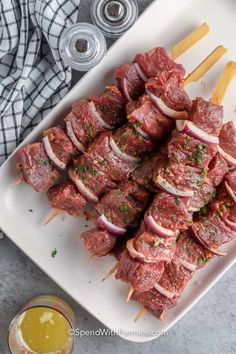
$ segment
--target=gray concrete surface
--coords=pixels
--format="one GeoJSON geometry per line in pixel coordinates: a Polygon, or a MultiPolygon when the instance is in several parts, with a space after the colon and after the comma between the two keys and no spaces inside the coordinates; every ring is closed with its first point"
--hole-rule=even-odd
{"type": "MultiPolygon", "coordinates": [[[[164,336],[155,341],[143,344],[130,343],[116,336],[108,337],[86,337],[76,340],[74,354],[112,353],[117,354],[133,353],[138,354],[160,353],[165,354],[221,354],[236,353],[236,287],[235,283],[236,269],[234,266],[216,285],[189,313],[170,330],[168,336],[164,336]]],[[[76,314],[78,327],[82,330],[102,328],[102,325],[77,304],[22,253],[9,239],[5,238],[0,243],[0,354],[8,354],[6,340],[8,327],[11,320],[20,308],[32,297],[41,294],[54,294],[63,298],[71,305],[76,314]]],[[[89,21],[89,0],[81,0],[80,21],[89,21]]],[[[146,1],[139,0],[141,11],[152,2],[150,0],[146,1]]],[[[74,73],[73,80],[74,84],[81,77],[79,73],[74,73]]]]}

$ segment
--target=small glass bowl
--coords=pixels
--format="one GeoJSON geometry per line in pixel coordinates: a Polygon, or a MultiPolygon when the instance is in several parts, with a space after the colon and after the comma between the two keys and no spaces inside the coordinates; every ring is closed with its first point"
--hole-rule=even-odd
{"type": "Polygon", "coordinates": [[[93,0],[91,5],[90,12],[91,17],[94,24],[103,32],[105,36],[113,38],[117,38],[125,32],[134,24],[138,17],[138,5],[136,0],[93,0]]]}
{"type": "MultiPolygon", "coordinates": [[[[70,306],[65,302],[59,298],[55,296],[47,295],[43,295],[34,298],[27,303],[24,307],[15,317],[12,321],[9,327],[8,334],[8,344],[10,353],[15,354],[36,354],[28,350],[22,342],[21,337],[19,334],[19,324],[22,318],[27,311],[34,308],[39,308],[41,307],[51,309],[59,313],[67,320],[69,325],[71,329],[71,333],[73,333],[73,329],[75,328],[76,322],[75,316],[70,306]]],[[[71,336],[67,344],[61,351],[56,351],[58,352],[54,354],[71,354],[73,350],[74,340],[73,336],[71,336]]]]}
{"type": "Polygon", "coordinates": [[[59,50],[64,61],[67,65],[76,70],[81,71],[87,71],[99,63],[107,52],[107,48],[106,41],[102,33],[98,28],[93,25],[86,23],[81,23],[73,25],[66,30],[60,41],[59,46],[59,50]]]}

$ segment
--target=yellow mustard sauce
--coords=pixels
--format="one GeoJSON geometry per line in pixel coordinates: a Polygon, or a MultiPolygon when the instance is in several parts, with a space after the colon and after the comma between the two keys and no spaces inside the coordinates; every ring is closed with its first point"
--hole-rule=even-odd
{"type": "Polygon", "coordinates": [[[22,316],[22,318],[19,323],[18,330],[19,335],[26,348],[34,353],[40,354],[55,353],[62,351],[65,346],[67,346],[72,339],[69,335],[70,323],[58,312],[50,308],[42,307],[32,308],[26,311],[22,316]]]}

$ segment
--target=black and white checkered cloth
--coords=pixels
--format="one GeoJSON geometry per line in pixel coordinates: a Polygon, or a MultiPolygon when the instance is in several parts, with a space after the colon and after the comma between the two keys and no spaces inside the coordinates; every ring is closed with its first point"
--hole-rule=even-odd
{"type": "Polygon", "coordinates": [[[67,93],[71,82],[71,69],[65,66],[60,56],[58,48],[59,40],[66,28],[77,21],[79,0],[0,0],[0,165],[5,160],[18,144],[67,93]]]}

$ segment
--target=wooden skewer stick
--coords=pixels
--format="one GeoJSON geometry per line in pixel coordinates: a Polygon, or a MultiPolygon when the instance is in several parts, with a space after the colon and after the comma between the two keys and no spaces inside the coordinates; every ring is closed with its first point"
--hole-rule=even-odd
{"type": "Polygon", "coordinates": [[[119,264],[119,262],[117,262],[112,268],[104,277],[102,280],[103,283],[107,278],[108,278],[114,273],[115,273],[118,268],[119,264]]]}
{"type": "Polygon", "coordinates": [[[199,41],[205,36],[209,33],[210,29],[207,23],[204,23],[197,28],[195,30],[182,40],[172,49],[172,53],[171,57],[174,61],[175,60],[190,48],[199,41]]]}
{"type": "Polygon", "coordinates": [[[227,50],[223,45],[216,47],[209,55],[188,75],[184,82],[184,86],[190,83],[199,81],[216,63],[227,51],[227,50]]]}
{"type": "Polygon", "coordinates": [[[10,185],[10,189],[14,189],[16,187],[20,184],[24,182],[23,181],[19,176],[16,180],[16,182],[10,185]]]}
{"type": "Polygon", "coordinates": [[[219,79],[215,89],[210,100],[213,104],[214,103],[218,105],[222,105],[221,104],[225,96],[227,90],[231,82],[235,76],[236,74],[236,62],[231,61],[227,63],[219,79]]]}
{"type": "Polygon", "coordinates": [[[61,210],[59,209],[55,209],[54,211],[50,216],[44,223],[44,225],[46,225],[59,215],[61,212],[61,210]]]}
{"type": "Polygon", "coordinates": [[[128,303],[134,291],[134,288],[131,286],[128,293],[126,300],[127,304],[128,303]]]}
{"type": "MultiPolygon", "coordinates": [[[[222,102],[228,88],[233,79],[236,75],[236,62],[231,61],[226,64],[224,69],[219,79],[210,101],[215,104],[220,105],[222,102]]],[[[143,307],[133,321],[136,322],[148,311],[143,307]]]]}
{"type": "Polygon", "coordinates": [[[147,313],[147,311],[144,306],[139,312],[136,317],[135,316],[134,322],[136,322],[147,313]]]}
{"type": "Polygon", "coordinates": [[[95,255],[92,255],[88,256],[88,257],[86,261],[86,265],[89,265],[92,260],[93,260],[94,256],[95,255]]]}

